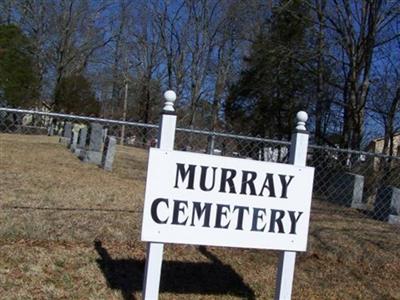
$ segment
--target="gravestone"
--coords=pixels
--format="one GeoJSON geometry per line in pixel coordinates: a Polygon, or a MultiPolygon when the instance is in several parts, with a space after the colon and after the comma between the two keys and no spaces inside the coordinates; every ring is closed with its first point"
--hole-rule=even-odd
{"type": "Polygon", "coordinates": [[[388,223],[391,224],[396,225],[400,225],[400,216],[398,215],[389,215],[388,219],[388,223]]]}
{"type": "Polygon", "coordinates": [[[115,155],[116,149],[116,138],[113,136],[107,136],[106,139],[103,152],[102,165],[105,170],[110,171],[112,170],[112,167],[115,155]]]}
{"type": "Polygon", "coordinates": [[[283,145],[280,149],[280,160],[281,162],[288,158],[289,151],[288,147],[284,146],[283,145]]]}
{"type": "Polygon", "coordinates": [[[381,186],[378,190],[376,197],[374,208],[374,215],[377,219],[387,221],[392,214],[392,219],[395,219],[395,216],[400,216],[400,189],[392,186],[381,186]]]}
{"type": "Polygon", "coordinates": [[[268,147],[263,148],[264,160],[270,162],[281,162],[287,159],[288,157],[289,150],[287,146],[282,146],[278,148],[268,147]]]}
{"type": "Polygon", "coordinates": [[[106,141],[106,138],[108,134],[108,128],[103,128],[102,133],[103,143],[107,142],[106,141]]]}
{"type": "Polygon", "coordinates": [[[222,150],[218,149],[213,149],[213,155],[221,156],[222,154],[222,150]]]}
{"type": "Polygon", "coordinates": [[[64,126],[63,133],[63,134],[59,141],[62,145],[67,146],[69,146],[70,140],[71,142],[72,132],[72,123],[70,122],[66,122],[64,126]]]}
{"type": "Polygon", "coordinates": [[[77,147],[78,137],[78,132],[77,130],[73,130],[72,133],[71,143],[70,146],[70,150],[74,153],[77,147]]]}
{"type": "Polygon", "coordinates": [[[55,134],[53,135],[62,136],[63,130],[63,126],[64,122],[56,120],[54,122],[53,133],[55,134]]]}
{"type": "Polygon", "coordinates": [[[48,130],[48,136],[53,136],[54,134],[55,129],[55,125],[52,121],[49,125],[48,130]]]}
{"type": "Polygon", "coordinates": [[[281,152],[280,149],[271,147],[266,147],[262,150],[264,150],[264,160],[270,162],[278,162],[280,153],[281,152]]]}
{"type": "Polygon", "coordinates": [[[356,174],[350,173],[338,173],[332,176],[328,190],[328,200],[335,203],[347,206],[348,207],[360,209],[365,209],[365,204],[362,200],[363,198],[364,176],[356,174]]]}
{"type": "Polygon", "coordinates": [[[86,135],[86,136],[85,140],[82,140],[81,143],[83,146],[80,151],[79,155],[78,156],[80,159],[84,161],[88,147],[90,142],[90,138],[92,127],[93,126],[89,126],[85,128],[87,128],[86,135]]]}
{"type": "Polygon", "coordinates": [[[83,161],[86,162],[95,163],[93,164],[101,165],[102,159],[103,137],[102,135],[103,129],[102,125],[98,123],[91,123],[90,129],[89,140],[89,144],[87,150],[84,154],[83,161]]]}
{"type": "Polygon", "coordinates": [[[86,144],[87,138],[87,127],[84,127],[80,129],[78,135],[78,140],[76,148],[74,152],[75,155],[79,157],[81,153],[85,151],[86,144]]]}
{"type": "Polygon", "coordinates": [[[63,136],[64,129],[65,125],[66,122],[60,121],[62,122],[57,122],[57,135],[62,136],[63,136]]]}

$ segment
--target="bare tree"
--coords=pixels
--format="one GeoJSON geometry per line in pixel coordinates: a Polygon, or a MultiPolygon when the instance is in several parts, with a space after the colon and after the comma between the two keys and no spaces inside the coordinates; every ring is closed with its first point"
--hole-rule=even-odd
{"type": "Polygon", "coordinates": [[[317,19],[317,58],[316,74],[317,79],[316,86],[317,96],[315,110],[315,135],[317,143],[321,143],[324,135],[323,131],[323,118],[325,117],[323,112],[329,111],[329,109],[325,109],[329,104],[325,96],[324,91],[326,87],[325,76],[325,66],[324,61],[325,47],[325,33],[324,29],[325,23],[325,18],[326,0],[315,0],[316,13],[317,19]]]}
{"type": "Polygon", "coordinates": [[[371,91],[369,105],[368,109],[370,110],[374,120],[384,128],[384,143],[382,153],[392,156],[395,152],[393,139],[395,134],[400,130],[400,65],[398,61],[398,57],[392,55],[391,53],[394,49],[398,49],[400,52],[400,39],[397,44],[398,47],[392,47],[385,49],[385,53],[383,59],[384,64],[374,72],[375,74],[371,91]]]}
{"type": "Polygon", "coordinates": [[[17,10],[20,17],[19,23],[21,27],[28,35],[32,44],[32,52],[34,58],[35,70],[38,76],[39,82],[41,89],[41,97],[49,99],[49,87],[44,78],[49,68],[49,61],[48,59],[51,48],[48,39],[51,34],[50,20],[51,18],[50,14],[46,11],[47,2],[38,0],[26,1],[19,0],[15,2],[15,9],[17,10]]]}
{"type": "MultiPolygon", "coordinates": [[[[112,72],[111,110],[111,117],[115,117],[114,113],[116,108],[119,106],[122,94],[122,90],[125,89],[124,94],[127,94],[126,90],[128,85],[127,80],[129,68],[127,54],[127,45],[128,41],[127,32],[127,27],[132,25],[131,10],[133,2],[129,0],[122,0],[117,3],[118,11],[114,18],[115,27],[115,31],[113,35],[114,39],[110,45],[113,53],[112,72]]],[[[126,116],[126,109],[125,111],[125,118],[126,116]]]]}
{"type": "Polygon", "coordinates": [[[196,121],[196,115],[200,100],[205,92],[205,88],[204,85],[206,78],[216,36],[218,29],[218,24],[217,20],[220,12],[220,1],[201,0],[201,1],[186,1],[188,12],[189,25],[192,29],[190,39],[187,40],[187,46],[189,50],[189,58],[190,60],[188,73],[190,77],[190,92],[189,101],[190,105],[189,114],[189,119],[188,126],[193,127],[196,121]]]}
{"type": "Polygon", "coordinates": [[[240,1],[229,1],[222,4],[223,6],[223,14],[218,25],[216,40],[214,44],[214,54],[211,58],[211,62],[210,71],[214,85],[212,96],[211,119],[211,126],[210,128],[213,132],[218,126],[218,116],[220,109],[229,87],[229,83],[232,83],[235,76],[234,72],[235,66],[235,62],[242,55],[240,45],[242,42],[243,24],[241,18],[242,10],[240,5],[240,1]]]}
{"type": "Polygon", "coordinates": [[[166,73],[167,87],[176,91],[179,96],[175,105],[179,107],[184,94],[186,71],[186,65],[185,63],[188,56],[188,49],[186,41],[189,37],[190,27],[189,28],[185,8],[185,1],[177,2],[175,8],[171,6],[169,2],[164,2],[161,6],[153,5],[156,15],[155,25],[158,27],[158,33],[160,37],[160,44],[163,54],[163,59],[166,65],[166,73]]]}
{"type": "Polygon", "coordinates": [[[0,2],[0,25],[3,24],[11,24],[13,21],[13,11],[16,5],[15,0],[4,0],[0,2]]]}
{"type": "Polygon", "coordinates": [[[351,2],[346,0],[332,0],[329,6],[329,13],[325,15],[327,20],[326,25],[330,33],[336,41],[339,47],[337,55],[342,55],[341,65],[342,63],[343,80],[341,86],[343,94],[343,99],[344,121],[342,133],[343,139],[343,146],[355,149],[360,149],[363,134],[365,115],[365,108],[370,85],[370,75],[373,62],[373,58],[375,49],[398,36],[398,32],[388,36],[386,30],[399,15],[399,2],[395,1],[363,1],[359,0],[351,2]]]}
{"type": "Polygon", "coordinates": [[[57,94],[58,88],[62,80],[68,75],[84,71],[88,64],[91,57],[95,51],[105,46],[111,41],[112,37],[106,37],[105,30],[99,23],[99,19],[104,11],[107,7],[109,3],[101,1],[95,2],[93,6],[89,3],[84,1],[64,0],[47,6],[46,10],[51,16],[50,24],[52,31],[50,38],[51,51],[49,57],[49,61],[55,72],[54,107],[58,109],[57,94]]]}
{"type": "Polygon", "coordinates": [[[143,2],[138,9],[138,13],[135,19],[135,30],[131,33],[134,38],[131,49],[133,58],[133,63],[136,67],[136,79],[140,84],[140,89],[137,107],[140,120],[147,123],[153,120],[153,112],[156,108],[152,105],[155,100],[152,94],[152,88],[156,82],[161,81],[161,76],[159,70],[161,62],[161,56],[160,37],[157,33],[157,27],[154,22],[155,18],[155,12],[152,8],[151,3],[143,2]]]}

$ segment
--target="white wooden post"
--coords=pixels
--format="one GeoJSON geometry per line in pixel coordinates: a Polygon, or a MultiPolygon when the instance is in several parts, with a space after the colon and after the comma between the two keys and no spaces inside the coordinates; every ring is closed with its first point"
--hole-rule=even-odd
{"type": "MultiPolygon", "coordinates": [[[[276,279],[275,300],[290,300],[291,298],[292,289],[296,256],[296,252],[290,251],[282,251],[280,254],[276,279]]],[[[292,134],[291,141],[289,163],[300,166],[305,166],[306,164],[309,134],[306,130],[305,124],[308,118],[307,112],[299,111],[296,116],[297,118],[297,124],[295,132],[292,134]]]]}
{"type": "MultiPolygon", "coordinates": [[[[146,300],[153,300],[158,299],[161,271],[163,256],[163,251],[164,243],[157,243],[149,242],[147,245],[147,249],[145,270],[143,286],[142,298],[146,300]]],[[[173,150],[174,146],[176,123],[176,114],[174,108],[174,102],[176,99],[176,95],[174,91],[169,90],[164,93],[165,102],[159,128],[158,143],[158,148],[166,150],[173,150]]]]}

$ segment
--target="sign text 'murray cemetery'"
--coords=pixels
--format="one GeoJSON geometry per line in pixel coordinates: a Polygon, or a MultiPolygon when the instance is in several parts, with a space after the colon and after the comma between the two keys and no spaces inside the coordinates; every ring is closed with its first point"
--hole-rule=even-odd
{"type": "Polygon", "coordinates": [[[300,251],[306,250],[314,169],[309,167],[301,167],[293,165],[272,163],[177,151],[168,151],[157,149],[150,149],[142,229],[142,241],[240,247],[300,251]]]}

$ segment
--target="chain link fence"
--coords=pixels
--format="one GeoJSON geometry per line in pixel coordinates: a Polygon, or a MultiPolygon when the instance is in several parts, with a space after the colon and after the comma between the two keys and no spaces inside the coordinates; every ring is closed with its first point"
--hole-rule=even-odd
{"type": "MultiPolygon", "coordinates": [[[[5,239],[81,241],[101,240],[134,243],[139,240],[141,218],[149,148],[157,145],[158,125],[38,111],[0,108],[0,217],[0,238],[5,239]],[[82,163],[62,145],[66,127],[78,132],[86,127],[86,131],[96,128],[102,138],[114,136],[117,142],[114,164],[111,174],[82,163]]],[[[384,299],[383,292],[377,292],[381,283],[395,280],[398,272],[398,251],[400,231],[400,157],[357,151],[314,145],[308,145],[307,165],[315,168],[314,184],[307,252],[299,254],[296,266],[298,277],[311,272],[314,277],[322,278],[319,284],[327,282],[336,289],[340,281],[348,293],[343,299],[351,298],[351,287],[347,285],[349,273],[354,272],[355,279],[364,276],[372,288],[374,296],[384,299]],[[310,271],[311,264],[317,266],[310,271]]],[[[217,155],[273,162],[288,163],[291,142],[218,132],[181,128],[176,128],[175,149],[217,155]]],[[[266,256],[277,259],[276,251],[266,256]]],[[[341,296],[326,296],[333,299],[341,296]]],[[[73,133],[68,141],[72,142],[73,133]]],[[[366,287],[360,287],[359,293],[366,287]]]]}
{"type": "MultiPolygon", "coordinates": [[[[390,156],[360,151],[347,150],[315,145],[310,145],[308,150],[307,165],[315,168],[315,175],[313,196],[315,200],[328,202],[334,205],[338,210],[355,209],[364,213],[365,217],[390,223],[399,224],[400,198],[400,156],[390,156]]],[[[147,149],[157,145],[158,125],[97,118],[92,117],[16,109],[0,108],[0,133],[6,133],[36,135],[57,135],[62,136],[65,124],[69,122],[73,125],[73,131],[85,126],[90,127],[90,123],[100,123],[107,131],[107,135],[116,137],[118,143],[123,144],[125,148],[119,148],[117,154],[126,152],[129,147],[147,149]]],[[[290,142],[224,133],[182,128],[176,128],[175,150],[188,151],[282,163],[287,163],[290,149],[290,142]]]]}
{"type": "MultiPolygon", "coordinates": [[[[0,179],[5,176],[6,188],[16,189],[8,193],[2,186],[5,201],[1,204],[4,228],[0,228],[0,235],[6,238],[16,236],[24,238],[41,239],[40,232],[48,239],[79,239],[84,238],[119,239],[125,241],[138,240],[146,174],[148,149],[157,145],[158,125],[128,122],[83,116],[17,109],[0,108],[0,144],[1,164],[6,163],[0,172],[0,179]],[[100,124],[107,134],[117,138],[116,165],[109,178],[103,172],[91,173],[94,168],[87,168],[70,155],[55,146],[63,135],[66,124],[70,124],[75,131],[87,126],[89,132],[94,123],[100,124]],[[42,151],[52,151],[61,157],[57,161],[51,156],[33,154],[23,164],[27,163],[27,176],[19,174],[25,167],[8,171],[16,163],[3,161],[3,157],[12,158],[13,150],[8,148],[14,139],[21,148],[26,143],[34,153],[36,145],[43,144],[42,151]],[[53,171],[66,172],[64,164],[74,164],[73,169],[58,178],[57,184],[69,187],[48,189],[46,179],[35,178],[36,171],[30,171],[32,159],[41,159],[39,166],[53,164],[53,171]],[[31,183],[28,189],[34,190],[38,185],[38,191],[30,197],[20,193],[21,189],[12,182],[16,178],[16,182],[31,183]],[[100,176],[96,180],[81,177],[70,179],[76,175],[74,168],[79,168],[80,176],[100,176]]],[[[314,145],[308,145],[307,165],[315,168],[314,184],[308,250],[303,256],[317,258],[322,251],[339,264],[353,265],[360,273],[368,270],[371,261],[375,268],[386,268],[385,258],[397,256],[400,228],[400,157],[314,145]]],[[[290,142],[225,133],[181,128],[176,128],[175,149],[179,150],[256,160],[284,163],[289,162],[290,142]]],[[[340,277],[340,267],[333,270],[323,270],[324,276],[340,277]]],[[[42,170],[41,176],[48,176],[42,170]]]]}

